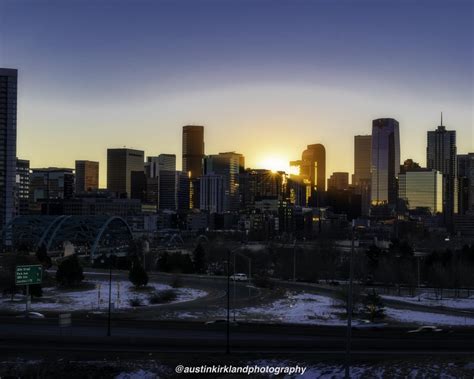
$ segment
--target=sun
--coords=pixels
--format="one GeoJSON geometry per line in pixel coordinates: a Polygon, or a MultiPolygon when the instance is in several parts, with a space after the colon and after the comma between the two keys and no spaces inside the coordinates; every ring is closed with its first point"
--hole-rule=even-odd
{"type": "Polygon", "coordinates": [[[288,172],[289,170],[289,160],[277,155],[270,155],[263,157],[263,158],[259,163],[260,168],[271,170],[273,172],[283,171],[288,172]]]}

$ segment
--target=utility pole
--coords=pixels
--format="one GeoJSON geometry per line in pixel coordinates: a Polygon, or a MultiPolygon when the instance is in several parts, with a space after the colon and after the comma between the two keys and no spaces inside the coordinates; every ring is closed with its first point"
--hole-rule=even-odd
{"type": "Polygon", "coordinates": [[[227,253],[227,315],[226,334],[226,354],[230,354],[230,250],[228,250],[227,253]]]}
{"type": "Polygon", "coordinates": [[[294,240],[293,253],[293,280],[295,283],[296,279],[296,239],[294,240]]]}
{"type": "Polygon", "coordinates": [[[236,303],[235,305],[236,297],[236,276],[235,278],[236,271],[235,267],[236,263],[236,253],[234,250],[233,255],[233,278],[234,276],[233,283],[233,303],[232,301],[233,309],[233,320],[235,323],[236,319],[236,303]]]}
{"type": "Polygon", "coordinates": [[[348,296],[348,308],[347,323],[346,346],[346,354],[345,377],[346,379],[350,379],[351,352],[352,313],[353,307],[353,275],[354,267],[353,269],[354,249],[355,227],[353,221],[352,228],[351,244],[350,261],[349,283],[348,296]]]}
{"type": "Polygon", "coordinates": [[[108,306],[108,319],[107,336],[110,337],[111,335],[111,297],[112,277],[112,264],[110,254],[108,258],[109,260],[109,287],[108,306]]]}

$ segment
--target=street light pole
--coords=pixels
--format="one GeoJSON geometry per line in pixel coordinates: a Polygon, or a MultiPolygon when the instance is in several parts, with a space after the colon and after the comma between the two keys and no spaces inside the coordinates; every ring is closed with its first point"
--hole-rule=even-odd
{"type": "Polygon", "coordinates": [[[236,262],[236,253],[234,250],[233,255],[233,278],[234,276],[233,283],[233,299],[232,303],[233,307],[233,321],[236,321],[236,306],[235,302],[236,298],[236,278],[235,276],[236,272],[235,268],[236,262]]]}
{"type": "Polygon", "coordinates": [[[293,255],[293,280],[295,283],[296,279],[296,239],[294,240],[293,255]]]}
{"type": "Polygon", "coordinates": [[[111,336],[111,297],[112,277],[112,264],[110,256],[109,257],[109,287],[108,306],[108,319],[107,336],[111,336]]]}
{"type": "Polygon", "coordinates": [[[353,275],[354,267],[353,261],[354,257],[354,239],[355,229],[354,222],[352,226],[351,247],[350,257],[349,280],[348,307],[347,324],[346,347],[346,354],[345,377],[346,379],[350,379],[351,350],[352,315],[353,307],[353,275]]]}
{"type": "Polygon", "coordinates": [[[227,255],[227,315],[226,334],[226,354],[230,354],[230,250],[228,250],[227,255]]]}

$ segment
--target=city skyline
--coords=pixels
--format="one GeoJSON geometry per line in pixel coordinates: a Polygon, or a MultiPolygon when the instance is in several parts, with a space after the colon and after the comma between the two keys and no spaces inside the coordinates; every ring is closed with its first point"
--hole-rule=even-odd
{"type": "Polygon", "coordinates": [[[353,173],[353,161],[340,152],[353,153],[353,135],[370,134],[371,120],[391,116],[400,122],[401,161],[411,158],[426,166],[424,147],[427,130],[433,130],[439,123],[439,112],[444,111],[446,128],[458,131],[458,154],[472,152],[472,37],[469,20],[470,2],[431,2],[428,9],[423,1],[415,4],[387,1],[383,7],[371,2],[362,2],[358,8],[347,2],[302,2],[300,7],[288,7],[286,2],[244,4],[228,1],[229,10],[214,2],[204,2],[182,8],[170,3],[144,3],[132,9],[126,2],[114,2],[114,7],[86,2],[66,7],[57,2],[12,2],[1,1],[4,18],[0,27],[0,66],[18,68],[18,158],[31,160],[31,167],[65,166],[74,167],[74,160],[100,161],[100,187],[106,187],[106,148],[127,147],[142,150],[150,156],[166,153],[177,154],[177,167],[181,167],[181,127],[187,124],[205,125],[206,155],[235,150],[245,156],[249,168],[288,169],[289,162],[298,158],[307,144],[322,143],[326,148],[327,174],[338,171],[353,173]],[[379,17],[386,23],[395,22],[396,33],[382,25],[379,17]],[[446,20],[441,29],[433,20],[446,20]],[[126,25],[122,21],[131,13],[132,19],[126,25]],[[215,28],[222,28],[222,35],[216,37],[215,28]],[[89,30],[82,29],[87,16],[89,30]],[[259,24],[260,17],[265,17],[265,26],[259,24]]]}

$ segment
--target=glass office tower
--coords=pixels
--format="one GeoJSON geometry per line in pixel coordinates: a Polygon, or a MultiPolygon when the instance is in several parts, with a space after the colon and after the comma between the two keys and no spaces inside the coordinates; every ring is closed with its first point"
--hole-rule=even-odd
{"type": "Polygon", "coordinates": [[[400,154],[399,123],[395,119],[389,118],[373,119],[372,130],[371,177],[371,202],[372,206],[383,205],[395,205],[397,200],[397,181],[400,168],[400,154]]]}

